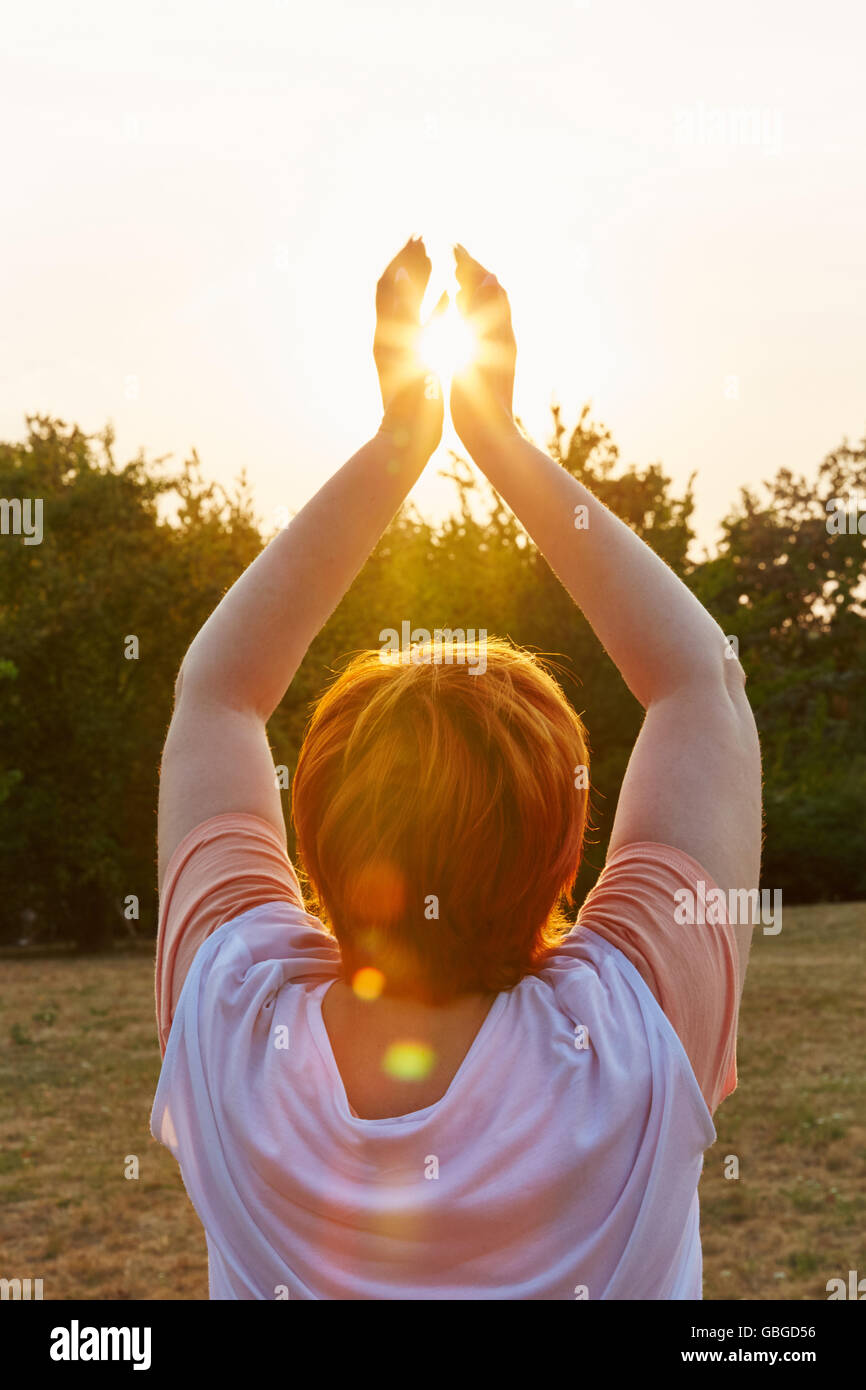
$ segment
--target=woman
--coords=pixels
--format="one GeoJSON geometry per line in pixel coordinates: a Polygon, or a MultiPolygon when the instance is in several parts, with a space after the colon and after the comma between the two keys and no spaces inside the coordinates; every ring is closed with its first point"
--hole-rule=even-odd
{"type": "Polygon", "coordinates": [[[265,727],[307,650],[438,445],[444,408],[417,354],[420,304],[431,269],[422,242],[409,241],[378,283],[375,352],[384,405],[383,426],[278,535],[227,594],[193,642],[182,664],[162,767],[159,816],[160,912],[156,989],[163,1062],[151,1130],[174,1153],[208,1239],[211,1298],[412,1299],[690,1299],[702,1296],[697,1187],[704,1151],[715,1139],[711,1113],[736,1084],[735,1037],[752,925],[685,908],[758,886],[761,832],[760,754],[741,669],[716,622],[664,563],[569,474],[522,438],[511,417],[515,350],[507,297],[494,277],[457,247],[458,306],[479,340],[476,361],[451,383],[451,418],[472,457],[520,519],[594,629],[646,714],[620,793],[605,869],[570,931],[559,907],[578,870],[586,808],[584,728],[541,663],[505,642],[488,642],[483,664],[462,646],[359,656],[322,698],[304,739],[292,793],[299,852],[322,918],[307,914],[291,863],[265,727]]]}

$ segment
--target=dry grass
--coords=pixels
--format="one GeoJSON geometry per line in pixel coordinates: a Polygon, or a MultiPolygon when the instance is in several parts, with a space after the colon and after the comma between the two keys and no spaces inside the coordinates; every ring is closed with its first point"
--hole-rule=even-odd
{"type": "MultiPolygon", "coordinates": [[[[81,961],[66,957],[4,961],[0,989],[0,1203],[3,1207],[0,1276],[43,1278],[46,1299],[207,1298],[205,1240],[171,1156],[149,1136],[148,1121],[159,1068],[154,1022],[150,954],[81,961]],[[139,1180],[123,1177],[129,1154],[139,1159],[139,1180]]],[[[756,935],[741,1020],[740,1087],[715,1116],[719,1140],[706,1156],[702,1193],[706,1298],[826,1299],[826,1281],[854,1269],[866,1276],[866,1068],[866,998],[863,944],[866,904],[787,909],[779,937],[756,935]],[[725,1179],[725,1156],[739,1157],[740,1178],[725,1179]]]]}
{"type": "Polygon", "coordinates": [[[856,1269],[866,1277],[866,953],[864,949],[865,904],[847,904],[785,910],[783,930],[776,938],[755,934],[741,1017],[738,1053],[739,1087],[715,1115],[718,1142],[706,1155],[701,1192],[706,1298],[827,1299],[826,1282],[856,1269]],[[724,1158],[730,1153],[739,1156],[739,1180],[724,1179],[724,1158]]]}
{"type": "Polygon", "coordinates": [[[174,1159],[149,1135],[149,1115],[159,1069],[153,997],[153,968],[150,954],[115,958],[4,961],[0,993],[0,1033],[4,1042],[0,1072],[0,1198],[3,1208],[3,1276],[43,1278],[46,1299],[207,1299],[207,1265],[204,1235],[186,1195],[174,1159]],[[139,1157],[139,1180],[123,1176],[129,1155],[139,1157]]]}

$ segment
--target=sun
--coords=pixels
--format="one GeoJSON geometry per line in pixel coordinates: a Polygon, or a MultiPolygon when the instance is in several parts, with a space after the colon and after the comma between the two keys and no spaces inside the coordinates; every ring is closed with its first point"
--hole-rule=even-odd
{"type": "Polygon", "coordinates": [[[477,342],[472,331],[453,304],[449,303],[444,312],[433,317],[422,331],[419,341],[419,353],[424,364],[444,381],[468,367],[477,352],[477,342]]]}

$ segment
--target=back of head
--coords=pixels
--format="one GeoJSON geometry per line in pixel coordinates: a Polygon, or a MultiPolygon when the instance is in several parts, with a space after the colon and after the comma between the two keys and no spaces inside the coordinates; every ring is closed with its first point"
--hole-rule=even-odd
{"type": "Polygon", "coordinates": [[[462,643],[400,652],[368,651],[355,656],[318,702],[303,741],[293,785],[293,816],[302,868],[315,897],[315,908],[337,937],[347,981],[365,966],[380,971],[386,992],[440,1004],[465,993],[507,990],[536,968],[568,925],[561,908],[562,895],[573,886],[580,860],[589,794],[574,769],[589,762],[584,727],[554,678],[538,658],[504,640],[487,638],[485,667],[476,666],[462,643]]]}

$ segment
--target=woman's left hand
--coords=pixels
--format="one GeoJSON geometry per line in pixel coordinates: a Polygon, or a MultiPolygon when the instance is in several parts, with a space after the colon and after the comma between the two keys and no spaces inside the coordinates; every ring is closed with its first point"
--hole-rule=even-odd
{"type": "MultiPolygon", "coordinates": [[[[441,440],[444,411],[441,387],[438,377],[423,362],[419,354],[419,341],[421,333],[420,308],[432,267],[421,238],[411,238],[387,267],[377,284],[376,301],[377,317],[373,351],[383,400],[384,414],[379,433],[386,436],[401,454],[428,460],[441,440]]],[[[444,295],[433,314],[440,312],[448,298],[444,295]]]]}

